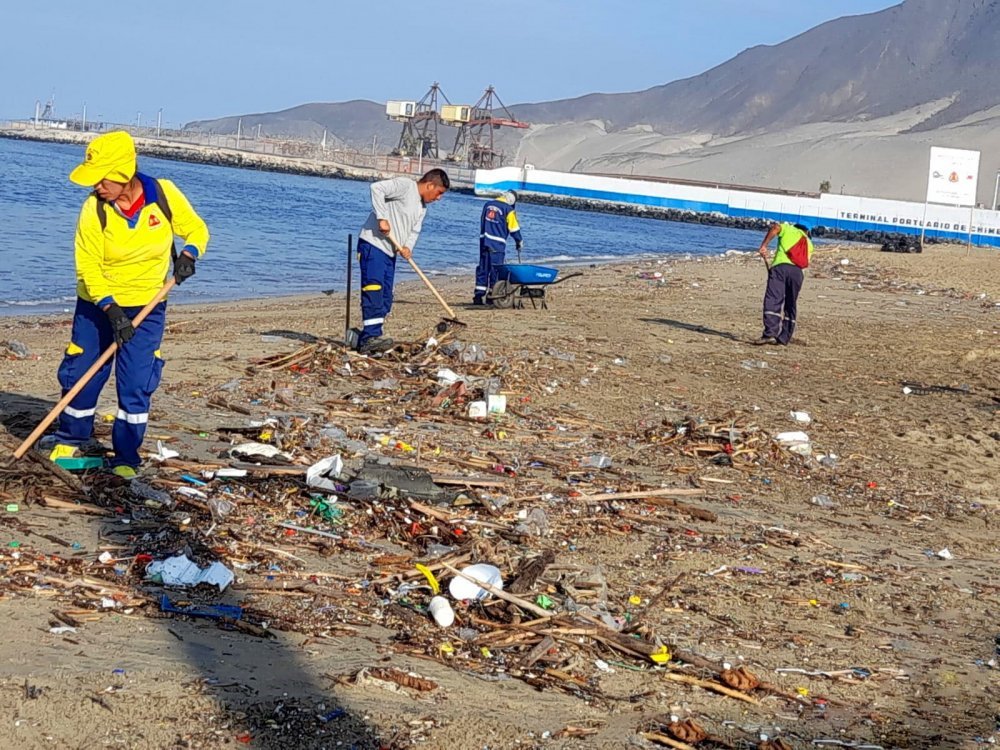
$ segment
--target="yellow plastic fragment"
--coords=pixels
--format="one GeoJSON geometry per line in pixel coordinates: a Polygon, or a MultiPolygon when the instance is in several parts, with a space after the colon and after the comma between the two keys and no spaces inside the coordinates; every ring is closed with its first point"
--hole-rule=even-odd
{"type": "Polygon", "coordinates": [[[660,646],[658,650],[650,655],[650,659],[657,664],[665,664],[671,660],[671,654],[666,646],[660,646]]]}
{"type": "Polygon", "coordinates": [[[440,585],[433,573],[427,566],[417,563],[415,567],[427,580],[434,594],[436,595],[440,593],[440,585]]]}

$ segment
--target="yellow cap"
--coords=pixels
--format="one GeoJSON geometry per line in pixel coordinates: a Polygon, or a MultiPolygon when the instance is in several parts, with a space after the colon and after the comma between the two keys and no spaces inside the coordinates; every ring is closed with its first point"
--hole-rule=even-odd
{"type": "Polygon", "coordinates": [[[126,183],[136,174],[136,152],[132,137],[126,131],[115,131],[100,136],[91,141],[86,150],[84,162],[76,167],[70,174],[70,181],[82,186],[91,187],[105,179],[126,183]]]}

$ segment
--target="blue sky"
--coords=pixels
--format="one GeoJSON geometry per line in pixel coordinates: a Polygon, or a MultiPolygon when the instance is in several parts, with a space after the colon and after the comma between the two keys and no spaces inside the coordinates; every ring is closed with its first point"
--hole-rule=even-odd
{"type": "Polygon", "coordinates": [[[271,0],[176,0],[172,2],[98,3],[73,0],[5,3],[0,31],[0,118],[31,116],[35,101],[55,94],[56,113],[64,118],[79,114],[85,101],[89,119],[134,122],[141,111],[143,123],[155,122],[157,110],[172,127],[190,120],[282,109],[306,102],[420,97],[436,79],[452,102],[472,102],[492,82],[506,104],[564,98],[590,93],[639,90],[699,73],[756,44],[775,44],[830,19],[885,9],[900,0],[501,0],[497,2],[446,0],[403,2],[399,0],[271,0]]]}

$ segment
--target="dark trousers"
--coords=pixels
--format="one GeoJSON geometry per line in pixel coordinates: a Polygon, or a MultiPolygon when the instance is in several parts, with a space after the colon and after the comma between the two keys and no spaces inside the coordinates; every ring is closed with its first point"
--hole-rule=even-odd
{"type": "Polygon", "coordinates": [[[794,335],[797,311],[797,299],[802,287],[804,277],[802,269],[792,263],[784,263],[770,268],[763,304],[763,337],[772,337],[782,344],[788,344],[794,335]]]}
{"type": "MultiPolygon", "coordinates": [[[[136,329],[133,338],[117,350],[113,358],[116,377],[118,409],[112,430],[112,439],[115,456],[110,464],[138,467],[140,463],[139,451],[146,430],[151,397],[160,382],[163,366],[159,351],[165,325],[166,302],[160,302],[136,329]]],[[[64,393],[74,385],[115,339],[106,314],[95,305],[82,299],[78,299],[72,327],[71,343],[58,370],[58,379],[64,393]]],[[[60,444],[81,445],[92,436],[98,398],[111,373],[112,363],[110,359],[73,399],[60,416],[56,439],[60,444]]],[[[124,313],[133,319],[142,307],[124,307],[124,313]]]]}
{"type": "Polygon", "coordinates": [[[378,248],[363,240],[359,240],[358,247],[362,286],[361,301],[363,320],[363,329],[359,339],[359,345],[369,339],[382,336],[384,322],[392,307],[395,264],[396,259],[385,254],[378,248]]]}
{"type": "Polygon", "coordinates": [[[505,262],[505,248],[497,249],[484,242],[480,242],[480,259],[476,271],[474,301],[482,301],[498,280],[499,271],[497,267],[505,262]]]}

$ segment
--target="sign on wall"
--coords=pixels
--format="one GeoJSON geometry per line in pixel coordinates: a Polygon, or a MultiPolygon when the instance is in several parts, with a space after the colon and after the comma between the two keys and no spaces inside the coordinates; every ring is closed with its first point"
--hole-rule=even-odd
{"type": "Polygon", "coordinates": [[[976,199],[980,153],[979,151],[935,147],[931,148],[926,202],[966,206],[975,206],[976,199]]]}

